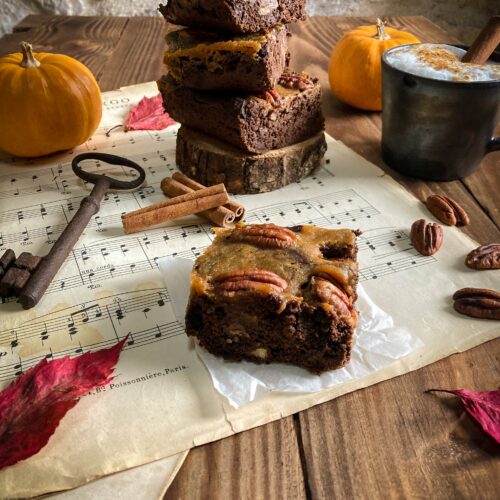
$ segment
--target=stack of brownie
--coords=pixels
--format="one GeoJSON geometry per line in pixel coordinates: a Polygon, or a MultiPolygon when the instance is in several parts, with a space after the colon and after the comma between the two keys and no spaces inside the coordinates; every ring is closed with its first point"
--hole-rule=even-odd
{"type": "Polygon", "coordinates": [[[303,19],[305,14],[305,0],[169,0],[168,4],[159,8],[168,22],[189,27],[172,29],[166,36],[167,48],[164,59],[168,72],[158,83],[167,112],[181,124],[177,137],[176,157],[178,166],[183,173],[205,185],[224,183],[231,193],[256,193],[270,191],[299,180],[317,168],[325,152],[324,121],[321,110],[321,89],[317,80],[303,73],[289,71],[288,34],[286,24],[303,19]]]}

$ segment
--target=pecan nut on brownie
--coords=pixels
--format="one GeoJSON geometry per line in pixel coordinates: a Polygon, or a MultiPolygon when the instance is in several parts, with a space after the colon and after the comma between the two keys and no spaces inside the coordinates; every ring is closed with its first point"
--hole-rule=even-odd
{"type": "Polygon", "coordinates": [[[211,245],[196,261],[191,276],[191,293],[186,315],[186,333],[197,338],[201,346],[213,354],[234,361],[248,360],[257,363],[281,362],[299,366],[317,374],[344,366],[349,361],[354,331],[358,320],[355,304],[358,273],[356,237],[359,233],[347,229],[333,230],[310,226],[282,227],[271,224],[258,224],[226,229],[215,229],[216,237],[211,245]]]}
{"type": "Polygon", "coordinates": [[[225,141],[244,151],[252,153],[261,153],[291,145],[312,137],[324,129],[324,120],[321,108],[321,88],[318,80],[305,74],[285,72],[280,78],[274,88],[258,94],[237,93],[233,94],[197,90],[178,85],[176,81],[167,75],[157,82],[163,97],[164,107],[173,119],[185,126],[225,141]]]}
{"type": "Polygon", "coordinates": [[[205,90],[229,90],[243,92],[261,92],[275,86],[286,67],[287,55],[287,31],[285,26],[279,25],[268,31],[242,36],[227,36],[188,29],[172,30],[166,37],[167,49],[164,55],[164,61],[169,75],[182,85],[193,88],[205,90]]]}

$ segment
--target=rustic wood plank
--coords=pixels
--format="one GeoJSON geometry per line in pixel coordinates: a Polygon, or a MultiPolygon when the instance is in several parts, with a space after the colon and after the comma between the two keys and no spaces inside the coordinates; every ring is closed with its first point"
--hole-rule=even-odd
{"type": "Polygon", "coordinates": [[[108,64],[109,60],[127,25],[128,18],[108,17],[28,16],[25,23],[21,22],[20,26],[22,31],[3,36],[0,48],[0,55],[19,51],[19,43],[24,40],[30,42],[34,47],[35,52],[53,52],[66,54],[79,60],[90,68],[98,81],[101,74],[108,64]],[[39,18],[39,25],[35,24],[39,18]],[[25,31],[24,27],[29,27],[25,31]]]}
{"type": "Polygon", "coordinates": [[[306,497],[300,458],[293,417],[288,417],[283,419],[210,444],[195,448],[191,450],[184,464],[165,495],[164,499],[188,499],[192,500],[229,499],[250,500],[268,498],[287,498],[300,500],[306,497]]]}
{"type": "Polygon", "coordinates": [[[500,354],[500,342],[491,342],[472,350],[440,361],[430,366],[315,407],[300,413],[302,440],[307,466],[307,480],[313,498],[438,498],[442,499],[465,498],[478,498],[478,487],[482,499],[496,498],[500,464],[495,458],[500,450],[499,446],[482,432],[463,412],[457,398],[423,393],[430,388],[474,388],[480,390],[490,390],[498,386],[498,358],[500,354]]]}
{"type": "Polygon", "coordinates": [[[99,80],[102,91],[111,90],[123,86],[135,84],[159,79],[164,71],[162,56],[165,44],[164,39],[166,24],[163,18],[135,17],[129,19],[120,39],[109,59],[108,64],[103,70],[99,80]]]}

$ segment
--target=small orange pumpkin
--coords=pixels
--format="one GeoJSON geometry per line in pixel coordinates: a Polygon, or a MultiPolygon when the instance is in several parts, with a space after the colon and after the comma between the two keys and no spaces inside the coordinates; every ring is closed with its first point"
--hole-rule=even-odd
{"type": "Polygon", "coordinates": [[[97,128],[102,115],[102,106],[100,90],[94,77],[88,68],[78,61],[66,55],[45,53],[33,54],[31,45],[23,41],[21,45],[22,53],[11,54],[0,58],[0,149],[14,156],[27,157],[36,157],[72,148],[85,142],[97,128]]]}
{"type": "Polygon", "coordinates": [[[331,90],[342,101],[354,107],[366,110],[380,111],[382,107],[381,90],[381,57],[384,51],[390,48],[401,45],[419,43],[418,39],[413,35],[407,32],[385,27],[383,22],[378,18],[377,25],[361,26],[347,33],[341,38],[332,51],[329,64],[329,78],[331,90]]]}

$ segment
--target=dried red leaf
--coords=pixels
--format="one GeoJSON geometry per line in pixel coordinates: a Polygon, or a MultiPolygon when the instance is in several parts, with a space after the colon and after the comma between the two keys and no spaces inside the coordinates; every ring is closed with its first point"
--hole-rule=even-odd
{"type": "Polygon", "coordinates": [[[163,108],[163,102],[161,94],[157,94],[156,96],[151,98],[145,97],[141,99],[138,104],[131,109],[125,122],[124,125],[126,131],[133,130],[161,130],[171,125],[176,123],[163,108]]]}
{"type": "Polygon", "coordinates": [[[500,443],[500,390],[479,392],[462,389],[455,390],[431,389],[425,392],[446,392],[455,395],[460,398],[462,405],[466,411],[473,419],[477,421],[484,431],[490,435],[498,443],[500,443]]]}
{"type": "Polygon", "coordinates": [[[81,396],[98,387],[105,385],[113,379],[112,373],[126,339],[110,348],[84,354],[73,359],[68,356],[48,362],[45,358],[21,375],[0,393],[0,469],[14,464],[35,454],[44,447],[66,413],[77,404],[81,396]]]}

